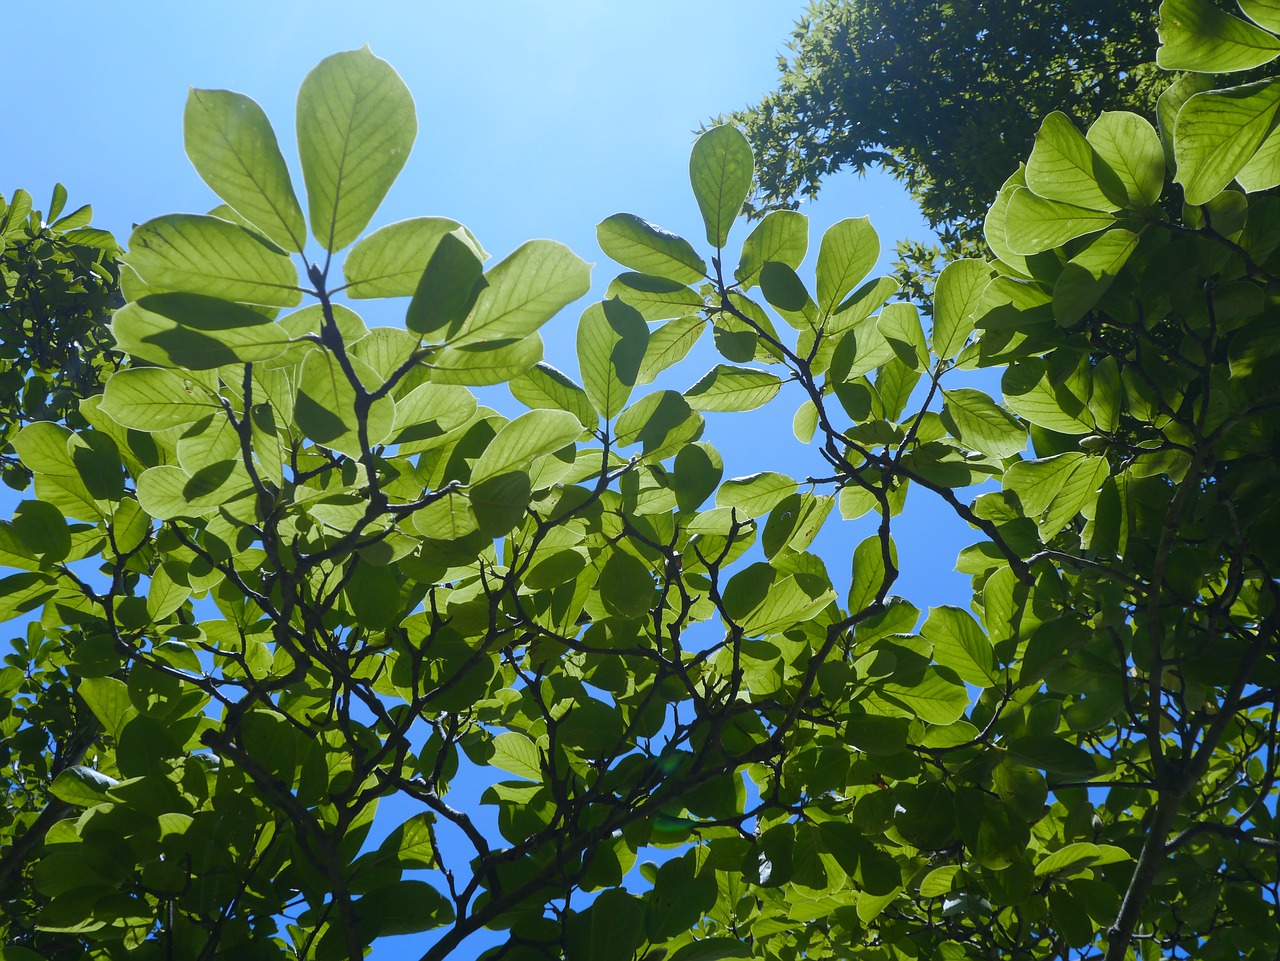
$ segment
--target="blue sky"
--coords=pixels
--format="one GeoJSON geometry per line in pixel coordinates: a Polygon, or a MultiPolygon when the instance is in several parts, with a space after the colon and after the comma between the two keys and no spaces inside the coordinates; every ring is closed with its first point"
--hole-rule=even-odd
{"type": "MultiPolygon", "coordinates": [[[[365,0],[360,4],[290,0],[204,4],[137,2],[105,6],[74,2],[6,4],[6,73],[14,93],[0,173],[0,191],[28,188],[42,207],[56,179],[68,186],[71,206],[92,202],[97,224],[127,240],[131,225],[170,211],[204,211],[217,202],[189,165],[182,150],[182,112],[188,86],[229,88],[255,97],[273,120],[287,157],[293,157],[293,99],[305,73],[326,54],[366,44],[400,71],[417,101],[420,134],[407,167],[374,221],[374,226],[432,213],[459,218],[498,259],[530,237],[553,237],[596,264],[592,297],[599,297],[616,271],[596,247],[594,225],[617,210],[635,212],[702,245],[702,225],[687,182],[688,151],[700,122],[748,103],[770,89],[791,24],[805,10],[802,0],[647,0],[643,3],[564,0],[454,3],[365,0]]],[[[957,550],[976,538],[948,510],[916,494],[897,538],[904,569],[898,590],[920,605],[968,602],[968,578],[952,572],[957,550]]],[[[707,438],[723,451],[727,477],[771,468],[803,477],[816,460],[791,437],[790,420],[801,398],[784,394],[753,418],[711,414],[707,438]]],[[[888,254],[895,238],[930,236],[908,197],[886,177],[832,178],[820,200],[803,208],[813,221],[809,275],[821,230],[842,218],[870,214],[888,254]]],[[[850,552],[870,527],[832,519],[818,544],[838,584],[847,583],[850,552]]],[[[549,361],[574,373],[574,329],[585,299],[544,328],[549,361]]],[[[676,374],[677,388],[693,383],[716,359],[706,344],[676,374]]],[[[732,250],[748,231],[741,225],[729,242],[732,250]]],[[[393,323],[394,317],[370,316],[371,323],[393,323]]]]}

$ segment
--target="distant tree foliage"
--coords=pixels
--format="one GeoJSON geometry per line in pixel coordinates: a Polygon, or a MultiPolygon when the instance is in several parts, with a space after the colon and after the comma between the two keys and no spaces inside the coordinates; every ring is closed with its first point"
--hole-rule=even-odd
{"type": "Polygon", "coordinates": [[[113,349],[107,326],[112,310],[121,305],[117,256],[121,251],[111,233],[91,226],[92,208],[87,204],[61,217],[68,193],[60,183],[54,189],[47,213],[34,209],[31,194],[17,189],[9,201],[0,195],[0,451],[0,470],[5,482],[21,490],[31,477],[7,446],[12,434],[25,424],[37,420],[69,421],[73,426],[87,426],[77,411],[80,399],[101,392],[103,368],[117,366],[123,355],[113,349]]]}
{"type": "Polygon", "coordinates": [[[816,0],[795,27],[787,55],[778,58],[781,77],[776,91],[731,118],[743,127],[757,156],[759,206],[794,205],[800,198],[816,196],[824,177],[846,167],[860,172],[879,164],[904,183],[946,245],[979,239],[984,212],[1007,175],[1026,154],[1042,117],[1059,108],[1079,125],[1088,125],[1102,110],[1126,107],[1151,118],[1163,83],[1153,63],[1156,44],[1155,4],[1070,0],[816,0]]]}

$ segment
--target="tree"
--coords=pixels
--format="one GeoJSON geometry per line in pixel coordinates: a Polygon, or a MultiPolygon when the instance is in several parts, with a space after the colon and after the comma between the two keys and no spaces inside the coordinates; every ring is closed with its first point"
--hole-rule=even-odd
{"type": "Polygon", "coordinates": [[[1078,125],[1088,125],[1101,111],[1125,106],[1151,117],[1163,84],[1153,63],[1156,42],[1153,5],[1062,0],[996,0],[935,3],[912,0],[816,0],[797,23],[786,56],[779,57],[779,86],[754,106],[732,115],[747,134],[757,156],[759,203],[764,209],[818,194],[823,177],[847,167],[860,172],[878,164],[905,184],[947,246],[980,240],[984,214],[1005,176],[1026,155],[1041,117],[1061,109],[1078,125]]]}
{"type": "MultiPolygon", "coordinates": [[[[297,127],[309,218],[304,216],[265,115],[241,94],[193,90],[187,106],[187,153],[227,206],[141,224],[125,261],[140,279],[111,328],[133,362],[81,407],[89,429],[30,424],[14,440],[37,485],[0,542],[19,573],[0,581],[0,614],[41,611],[2,679],[21,709],[51,672],[66,677],[96,738],[88,760],[28,789],[81,810],[27,843],[34,817],[7,826],[6,957],[357,958],[377,938],[434,930],[425,959],[448,958],[481,925],[508,933],[489,959],[1274,957],[1277,781],[1276,385],[1264,366],[1277,347],[1274,123],[1280,82],[1217,91],[1193,77],[1163,96],[1160,133],[1135,114],[1107,113],[1083,135],[1060,113],[1046,117],[1030,160],[1003,188],[985,223],[997,261],[961,260],[940,275],[929,336],[889,279],[866,279],[880,248],[866,219],[840,222],[820,240],[812,288],[797,273],[809,246],[804,216],[775,210],[749,232],[731,278],[726,242],[753,180],[752,152],[734,127],[714,127],[696,142],[689,169],[710,252],[627,213],[599,224],[601,248],[626,269],[578,324],[580,383],[542,363],[537,327],[587,289],[585,265],[560,245],[536,240],[487,269],[480,243],[457,222],[418,217],[362,235],[413,144],[414,105],[393,70],[364,49],[325,59],[302,84],[297,127]],[[919,609],[892,594],[898,563],[892,532],[910,488],[946,503],[982,537],[958,562],[976,583],[972,608],[919,609]],[[745,412],[790,397],[799,401],[794,427],[828,465],[825,476],[724,478],[703,415],[745,412]],[[685,391],[635,391],[681,362],[708,326],[724,360],[685,391]],[[807,549],[835,510],[871,531],[846,558],[820,558],[807,549]],[[346,298],[407,297],[405,328],[365,328],[346,298]],[[379,843],[367,842],[378,804],[393,795],[415,812],[379,843]],[[470,388],[502,383],[528,411],[511,420],[477,403],[470,388]],[[460,777],[485,777],[484,815],[449,803],[460,777]],[[963,381],[974,367],[1003,368],[1003,405],[963,381]],[[297,271],[309,228],[322,253],[297,271]],[[1180,190],[1190,204],[1180,219],[1165,210],[1180,190]]],[[[1280,37],[1193,0],[1165,3],[1165,65],[1195,72],[1259,66],[1280,53],[1280,37]]]]}
{"type": "MultiPolygon", "coordinates": [[[[87,426],[79,419],[78,402],[100,391],[104,370],[116,367],[122,358],[113,348],[106,328],[112,310],[121,305],[117,260],[120,250],[111,233],[91,226],[92,207],[85,205],[61,217],[68,192],[58,183],[50,200],[47,224],[41,211],[34,210],[30,193],[18,189],[9,203],[0,196],[0,341],[5,347],[0,363],[0,446],[7,447],[13,433],[23,425],[38,420],[67,420],[77,427],[87,426]]],[[[11,452],[0,454],[0,466],[5,482],[21,491],[31,479],[11,452]]]]}

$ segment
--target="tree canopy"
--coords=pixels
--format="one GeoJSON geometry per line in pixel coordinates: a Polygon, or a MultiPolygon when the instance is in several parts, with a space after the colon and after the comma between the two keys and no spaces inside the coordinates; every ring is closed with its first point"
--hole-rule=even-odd
{"type": "Polygon", "coordinates": [[[192,90],[183,128],[189,159],[223,204],[143,222],[129,239],[112,336],[131,361],[79,407],[87,427],[26,424],[12,440],[35,488],[0,531],[0,616],[30,620],[0,674],[8,796],[0,836],[2,958],[360,959],[379,940],[424,932],[423,961],[462,956],[481,927],[503,937],[487,961],[712,961],[716,959],[1269,958],[1276,956],[1280,505],[1276,503],[1280,249],[1280,79],[1216,89],[1210,75],[1259,69],[1280,55],[1280,20],[1266,3],[1241,0],[1248,21],[1197,0],[1165,0],[1160,63],[1190,73],[1160,96],[1157,127],[1134,112],[1106,111],[1084,130],[1054,111],[984,217],[992,258],[955,261],[939,275],[929,330],[890,279],[871,276],[881,248],[866,218],[838,222],[811,246],[803,214],[774,210],[749,229],[739,218],[755,174],[747,138],[726,124],[697,139],[688,170],[706,236],[687,240],[626,212],[598,224],[599,245],[623,270],[580,316],[575,377],[543,363],[539,328],[589,289],[588,265],[554,241],[531,241],[493,265],[478,238],[456,220],[422,216],[367,230],[417,135],[414,102],[393,69],[364,48],[326,58],[302,82],[296,114],[304,203],[259,105],[231,91],[192,90]],[[957,567],[974,579],[971,606],[919,608],[893,593],[900,559],[894,537],[908,494],[940,500],[976,532],[957,567]],[[794,431],[826,464],[821,476],[727,477],[706,423],[776,404],[794,409],[794,431]],[[353,304],[398,299],[404,325],[368,328],[353,304]],[[825,558],[810,550],[820,528],[847,523],[850,551],[825,558]],[[476,396],[500,385],[524,411],[509,419],[476,396]],[[689,371],[692,344],[708,335],[723,361],[689,371]],[[1001,373],[1000,400],[974,386],[979,368],[1001,373]],[[455,797],[466,782],[483,783],[478,806],[455,797]]]}
{"type": "Polygon", "coordinates": [[[764,208],[816,195],[824,177],[846,167],[860,172],[879,164],[906,184],[927,219],[947,243],[979,239],[985,211],[1008,172],[1026,155],[1041,119],[1053,110],[1062,110],[1079,126],[1088,126],[1102,110],[1131,109],[1151,118],[1162,83],[1153,63],[1156,44],[1154,3],[1096,3],[1091,0],[958,0],[942,3],[919,0],[815,0],[797,24],[785,55],[779,58],[779,86],[756,104],[731,116],[747,133],[758,161],[759,205],[764,208]]]}

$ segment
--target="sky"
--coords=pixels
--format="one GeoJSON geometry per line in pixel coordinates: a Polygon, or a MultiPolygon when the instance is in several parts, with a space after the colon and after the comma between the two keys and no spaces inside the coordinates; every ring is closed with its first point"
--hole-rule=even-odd
{"type": "MultiPolygon", "coordinates": [[[[286,0],[197,4],[138,2],[110,5],[0,0],[7,36],[5,67],[13,95],[0,162],[0,191],[28,188],[41,208],[58,179],[69,189],[69,210],[87,201],[95,207],[95,222],[126,242],[132,225],[169,212],[207,210],[218,202],[184,158],[181,115],[188,87],[229,88],[256,98],[271,117],[300,189],[293,134],[294,97],[306,72],[325,55],[366,44],[398,69],[416,98],[420,132],[415,150],[371,227],[413,216],[446,215],[466,223],[497,260],[531,237],[552,237],[595,264],[592,294],[544,327],[548,361],[577,376],[573,348],[576,317],[621,269],[608,263],[595,242],[595,223],[620,210],[639,214],[704,246],[701,223],[687,180],[688,154],[698,125],[719,114],[749,104],[771,88],[792,23],[805,11],[803,0],[492,0],[471,3],[286,0]]],[[[953,571],[957,550],[977,538],[945,508],[916,493],[897,535],[903,574],[897,590],[920,606],[968,603],[969,579],[953,571]]],[[[897,184],[875,174],[834,176],[818,200],[801,208],[812,221],[810,257],[800,274],[811,277],[820,232],[835,221],[868,214],[881,235],[886,273],[895,238],[931,236],[913,204],[897,184]]],[[[785,393],[758,415],[710,415],[706,436],[723,453],[728,477],[771,468],[803,478],[818,461],[791,437],[791,418],[801,398],[785,393]]],[[[836,516],[816,544],[838,584],[848,582],[851,548],[871,531],[868,523],[842,523],[836,516]]],[[[705,341],[668,386],[687,387],[718,360],[705,341]]],[[[729,240],[733,249],[750,229],[741,223],[729,240]]],[[[399,956],[397,949],[379,948],[373,958],[399,956]]]]}

